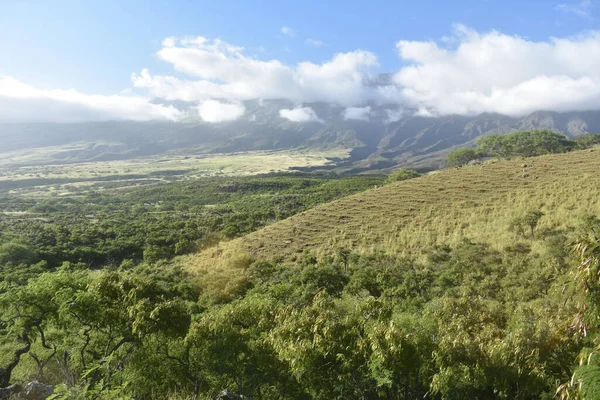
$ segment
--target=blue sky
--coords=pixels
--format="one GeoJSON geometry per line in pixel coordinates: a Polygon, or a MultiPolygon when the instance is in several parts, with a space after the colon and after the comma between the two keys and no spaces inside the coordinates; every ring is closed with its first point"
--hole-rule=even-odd
{"type": "Polygon", "coordinates": [[[434,40],[450,34],[453,23],[460,23],[479,31],[496,30],[534,40],[544,40],[551,36],[564,37],[597,27],[595,6],[590,8],[587,16],[561,10],[561,4],[575,8],[582,6],[580,2],[538,0],[534,1],[493,0],[433,1],[429,0],[409,1],[271,1],[221,1],[107,0],[100,1],[72,0],[0,0],[0,74],[9,75],[40,88],[74,88],[87,92],[110,94],[130,86],[130,74],[146,67],[158,73],[169,73],[170,66],[156,59],[155,54],[164,38],[170,36],[200,36],[215,38],[243,47],[262,59],[274,58],[291,64],[303,61],[323,62],[334,53],[362,49],[378,54],[381,71],[393,71],[402,64],[394,49],[398,40],[434,40]],[[283,35],[280,29],[285,26],[294,30],[294,37],[283,35]],[[325,45],[316,47],[306,43],[307,39],[322,41],[325,45]]]}
{"type": "MultiPolygon", "coordinates": [[[[304,61],[324,68],[315,72],[323,80],[328,74],[326,65],[339,53],[349,54],[352,60],[335,60],[333,70],[348,62],[356,64],[356,70],[341,69],[340,86],[349,85],[353,74],[397,73],[395,94],[384,99],[422,109],[423,113],[472,113],[495,109],[491,103],[503,95],[493,91],[500,89],[515,96],[525,88],[541,84],[539,79],[569,77],[573,82],[561,82],[569,94],[593,80],[597,86],[592,64],[585,72],[573,66],[564,67],[563,58],[572,58],[573,52],[584,51],[583,58],[600,48],[598,26],[598,5],[592,0],[522,1],[507,0],[419,1],[249,1],[88,0],[0,0],[0,77],[8,77],[0,87],[0,99],[31,89],[31,95],[59,101],[67,94],[56,95],[44,91],[73,89],[85,95],[134,95],[171,100],[237,102],[247,99],[254,91],[248,88],[236,89],[236,94],[215,95],[215,90],[200,93],[193,81],[224,82],[239,85],[232,75],[245,73],[234,70],[230,76],[204,70],[204,57],[191,67],[184,65],[186,55],[166,54],[175,49],[165,50],[165,38],[204,37],[209,44],[215,39],[243,49],[232,53],[219,44],[212,47],[200,46],[214,59],[275,61],[288,68],[300,84],[314,75],[309,71],[308,78],[295,68],[304,61]],[[490,43],[494,46],[514,46],[517,50],[527,46],[542,55],[546,44],[552,47],[552,67],[541,67],[527,76],[516,76],[504,86],[472,87],[456,76],[456,86],[441,94],[436,91],[440,77],[430,74],[435,64],[454,71],[465,56],[458,53],[442,55],[440,51],[472,46],[469,55],[475,61],[490,43]],[[473,92],[485,97],[478,103],[490,103],[484,107],[475,107],[466,100],[463,107],[454,109],[442,104],[441,96],[452,95],[463,100],[473,92]],[[437,56],[433,58],[424,53],[414,54],[419,44],[435,43],[437,56]],[[567,50],[553,42],[553,37],[579,44],[578,50],[567,50]],[[410,87],[407,79],[417,77],[430,83],[427,87],[410,87]],[[132,75],[140,77],[144,69],[150,72],[145,81],[132,85],[132,75]],[[172,84],[175,79],[186,81],[185,95],[180,95],[184,83],[172,84]],[[409,68],[413,63],[422,66],[416,73],[409,68]],[[497,39],[489,35],[492,30],[503,36],[497,39]],[[163,86],[170,79],[170,92],[163,86]]],[[[302,87],[294,100],[337,100],[335,95],[315,96],[314,89],[302,87]]],[[[350,88],[341,95],[355,94],[356,106],[376,98],[375,94],[350,92],[350,88]]],[[[589,100],[576,99],[556,109],[580,108],[596,99],[595,91],[589,100]]],[[[494,81],[491,60],[480,79],[494,81]]],[[[279,91],[256,90],[257,96],[267,96],[285,92],[279,91]]],[[[176,41],[175,48],[188,46],[176,41]]],[[[501,64],[509,58],[494,60],[501,64]]],[[[265,84],[261,78],[254,85],[265,84]]],[[[515,114],[530,108],[521,107],[515,114]]]]}

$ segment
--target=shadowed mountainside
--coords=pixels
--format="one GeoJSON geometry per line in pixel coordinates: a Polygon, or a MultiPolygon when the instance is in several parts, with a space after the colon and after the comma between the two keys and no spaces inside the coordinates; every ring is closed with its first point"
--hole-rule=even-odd
{"type": "Polygon", "coordinates": [[[255,150],[318,149],[344,148],[352,150],[350,158],[337,166],[339,172],[389,168],[397,166],[430,169],[439,167],[448,152],[459,146],[467,145],[482,135],[533,129],[548,129],[563,133],[571,137],[588,132],[600,132],[600,111],[559,113],[553,112],[536,112],[523,118],[517,118],[487,113],[472,117],[454,115],[434,118],[415,116],[407,116],[394,121],[390,120],[397,110],[390,106],[372,106],[367,120],[346,120],[343,107],[322,103],[305,104],[316,112],[321,121],[305,122],[293,122],[279,116],[279,109],[295,106],[287,101],[247,101],[245,115],[236,121],[211,124],[194,119],[179,123],[118,121],[63,124],[53,123],[22,123],[0,124],[0,152],[5,160],[32,149],[49,148],[53,150],[42,157],[28,159],[30,164],[43,164],[117,160],[169,153],[187,154],[226,153],[255,150]]]}

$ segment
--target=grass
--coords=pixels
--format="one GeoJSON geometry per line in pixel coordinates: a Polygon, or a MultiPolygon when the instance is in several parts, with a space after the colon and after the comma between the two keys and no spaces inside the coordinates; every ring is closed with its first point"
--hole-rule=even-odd
{"type": "MultiPolygon", "coordinates": [[[[319,256],[332,255],[342,246],[360,254],[379,252],[400,255],[421,255],[421,250],[442,243],[452,245],[469,238],[478,242],[487,242],[499,250],[518,241],[528,241],[527,237],[519,237],[508,229],[511,220],[531,210],[540,210],[545,214],[537,231],[564,229],[568,223],[587,214],[600,215],[600,157],[597,150],[593,153],[588,150],[533,158],[491,162],[481,165],[435,172],[419,178],[390,184],[328,203],[268,226],[241,238],[227,242],[180,260],[188,269],[204,277],[201,281],[220,282],[219,286],[237,284],[249,259],[270,259],[281,257],[289,263],[295,263],[305,252],[319,256]]],[[[545,242],[530,240],[534,251],[545,242]]]]}
{"type": "Polygon", "coordinates": [[[202,177],[225,176],[244,176],[275,172],[287,171],[294,167],[312,167],[332,164],[331,158],[344,158],[348,156],[348,150],[342,149],[323,151],[306,150],[302,151],[258,151],[228,154],[194,155],[170,155],[139,158],[127,160],[102,161],[66,164],[5,166],[0,161],[0,189],[10,189],[11,193],[36,197],[69,195],[89,189],[97,190],[107,186],[125,188],[167,181],[181,181],[192,180],[202,177]]]}

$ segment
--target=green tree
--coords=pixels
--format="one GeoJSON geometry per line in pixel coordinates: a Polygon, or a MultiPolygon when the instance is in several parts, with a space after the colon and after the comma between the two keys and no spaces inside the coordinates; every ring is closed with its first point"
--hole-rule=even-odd
{"type": "Polygon", "coordinates": [[[34,252],[30,246],[20,241],[13,241],[0,245],[0,265],[10,263],[13,265],[27,264],[32,264],[36,262],[36,256],[34,252]]]}
{"type": "Polygon", "coordinates": [[[586,149],[600,144],[600,134],[585,133],[574,138],[574,141],[578,149],[586,149]]]}
{"type": "Polygon", "coordinates": [[[507,158],[517,156],[530,157],[553,153],[560,153],[568,151],[574,148],[575,144],[567,139],[564,135],[548,130],[532,130],[530,131],[523,131],[506,134],[496,134],[485,136],[477,141],[478,146],[481,151],[491,156],[503,158],[507,158]]]}
{"type": "Polygon", "coordinates": [[[540,211],[529,211],[521,217],[516,218],[511,221],[509,229],[520,235],[524,235],[526,229],[528,229],[532,238],[533,238],[535,234],[535,230],[538,226],[539,222],[544,215],[544,213],[540,211]]]}
{"type": "Polygon", "coordinates": [[[458,167],[466,165],[471,161],[481,158],[481,154],[479,150],[470,148],[463,148],[450,152],[446,158],[446,162],[448,166],[454,167],[458,167]]]}

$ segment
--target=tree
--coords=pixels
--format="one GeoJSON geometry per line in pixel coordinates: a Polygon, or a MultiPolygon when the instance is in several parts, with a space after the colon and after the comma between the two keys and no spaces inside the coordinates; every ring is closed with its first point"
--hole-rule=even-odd
{"type": "Polygon", "coordinates": [[[586,133],[575,137],[574,141],[578,149],[586,149],[600,144],[600,134],[598,134],[586,133]]]}
{"type": "Polygon", "coordinates": [[[532,238],[534,236],[534,232],[540,220],[544,215],[544,213],[540,211],[529,211],[524,215],[523,219],[523,223],[528,227],[529,227],[531,234],[532,238]]]}
{"type": "Polygon", "coordinates": [[[476,149],[470,148],[461,148],[463,149],[458,149],[448,154],[446,158],[446,162],[449,166],[454,167],[458,167],[466,165],[471,161],[480,158],[482,155],[480,151],[476,149]]]}
{"type": "Polygon", "coordinates": [[[526,227],[530,230],[531,237],[534,238],[535,231],[541,219],[544,215],[544,213],[540,211],[528,211],[526,214],[511,221],[510,229],[520,235],[524,235],[526,227]]]}
{"type": "Polygon", "coordinates": [[[506,134],[496,134],[490,135],[480,138],[477,142],[479,149],[483,152],[491,156],[503,158],[507,158],[517,156],[530,157],[554,153],[562,153],[571,150],[575,147],[575,143],[567,139],[564,135],[548,130],[533,130],[529,131],[523,131],[506,134]]]}
{"type": "Polygon", "coordinates": [[[14,265],[27,264],[32,264],[36,262],[36,257],[34,253],[28,245],[24,243],[17,241],[12,241],[7,243],[0,245],[0,265],[10,263],[14,265]]]}
{"type": "Polygon", "coordinates": [[[344,266],[344,272],[347,272],[348,268],[349,258],[351,254],[350,250],[349,250],[345,248],[341,247],[337,249],[337,256],[344,266]]]}

